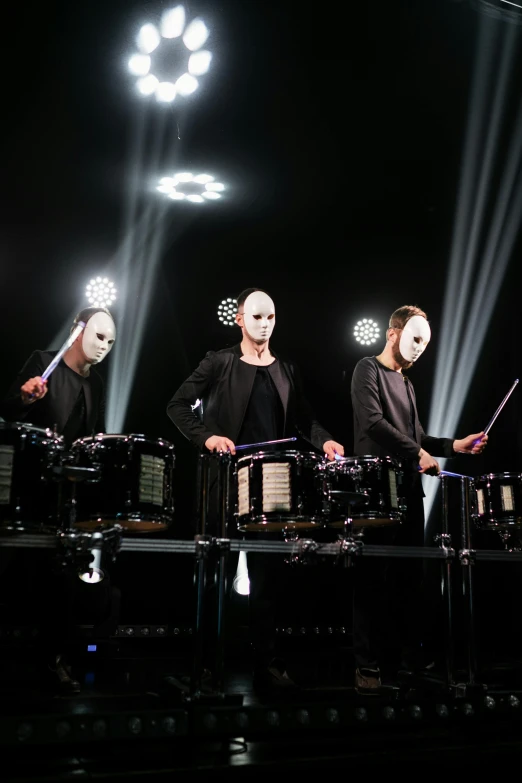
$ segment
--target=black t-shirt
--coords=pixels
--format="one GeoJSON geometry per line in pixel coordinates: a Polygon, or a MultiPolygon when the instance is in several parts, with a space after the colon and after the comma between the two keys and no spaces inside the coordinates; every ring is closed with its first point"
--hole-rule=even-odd
{"type": "Polygon", "coordinates": [[[282,402],[270,374],[268,366],[257,367],[251,394],[239,436],[236,445],[243,445],[280,439],[284,437],[284,414],[282,402]]]}

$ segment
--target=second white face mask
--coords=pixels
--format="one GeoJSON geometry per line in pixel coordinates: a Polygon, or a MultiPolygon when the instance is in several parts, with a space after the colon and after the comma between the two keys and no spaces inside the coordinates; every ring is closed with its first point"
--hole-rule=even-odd
{"type": "Polygon", "coordinates": [[[404,359],[409,362],[415,362],[425,350],[431,338],[431,330],[428,322],[423,316],[415,315],[408,320],[403,330],[400,338],[399,347],[400,352],[404,359]]]}
{"type": "Polygon", "coordinates": [[[244,322],[247,333],[253,340],[260,341],[267,341],[270,337],[273,331],[275,324],[275,308],[272,300],[265,292],[257,291],[249,295],[245,301],[244,306],[244,322]]]}
{"type": "Polygon", "coordinates": [[[111,317],[101,311],[91,316],[84,329],[82,339],[82,347],[85,354],[90,363],[95,364],[99,363],[107,356],[111,349],[115,339],[115,324],[111,317]]]}

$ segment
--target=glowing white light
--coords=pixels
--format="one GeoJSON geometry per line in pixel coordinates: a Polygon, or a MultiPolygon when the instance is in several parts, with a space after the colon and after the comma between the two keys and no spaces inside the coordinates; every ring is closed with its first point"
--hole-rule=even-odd
{"type": "Polygon", "coordinates": [[[152,74],[151,74],[139,79],[137,82],[137,87],[140,93],[147,96],[153,94],[156,90],[159,84],[158,79],[152,74]]]}
{"type": "Polygon", "coordinates": [[[235,323],[235,316],[237,312],[237,302],[234,298],[228,297],[230,298],[223,299],[217,308],[218,318],[225,326],[233,326],[235,323]]]}
{"type": "Polygon", "coordinates": [[[220,183],[214,183],[212,175],[206,173],[196,174],[187,171],[176,173],[172,176],[165,176],[160,179],[156,189],[159,192],[174,200],[186,200],[193,203],[202,203],[206,200],[216,200],[221,198],[220,190],[224,190],[224,185],[220,183]],[[181,190],[176,189],[181,187],[181,190]]]}
{"type": "Polygon", "coordinates": [[[191,51],[195,51],[201,48],[206,41],[209,35],[209,31],[202,19],[196,18],[189,24],[184,33],[183,37],[183,41],[186,47],[191,51]]]}
{"type": "Polygon", "coordinates": [[[376,342],[379,338],[380,334],[380,330],[377,323],[371,319],[365,319],[358,321],[354,328],[353,333],[356,341],[363,345],[370,345],[376,342]]]}
{"type": "Polygon", "coordinates": [[[212,57],[212,54],[206,50],[202,50],[192,54],[189,59],[188,64],[188,69],[189,73],[195,76],[204,75],[209,69],[212,57]]]}
{"type": "Polygon", "coordinates": [[[175,88],[178,93],[183,96],[189,95],[195,91],[198,86],[198,82],[196,78],[189,73],[185,73],[180,77],[179,77],[175,84],[175,88]]]}
{"type": "Polygon", "coordinates": [[[153,24],[145,24],[138,33],[137,42],[139,53],[131,56],[128,62],[129,71],[134,75],[141,77],[137,84],[139,92],[146,97],[155,93],[158,102],[171,103],[177,95],[187,96],[195,92],[199,85],[195,76],[201,76],[208,72],[212,58],[211,52],[206,50],[199,51],[209,36],[209,31],[202,19],[196,18],[185,28],[186,15],[184,7],[180,5],[163,13],[158,27],[153,24]],[[165,61],[164,50],[168,46],[173,47],[173,63],[179,62],[179,70],[171,77],[170,73],[167,80],[159,78],[158,65],[156,57],[161,48],[162,60],[165,61]],[[148,77],[148,81],[144,81],[144,77],[148,77]],[[154,57],[149,56],[154,52],[154,57]]]}
{"type": "Polygon", "coordinates": [[[98,583],[102,581],[104,577],[104,575],[102,571],[98,569],[92,569],[91,573],[87,572],[79,574],[79,578],[84,582],[90,584],[94,584],[98,583]]]}
{"type": "Polygon", "coordinates": [[[178,6],[173,9],[165,11],[162,16],[160,28],[161,36],[166,39],[172,39],[178,37],[182,34],[185,24],[185,11],[183,6],[178,6]]]}
{"type": "Polygon", "coordinates": [[[142,76],[147,75],[150,69],[151,61],[150,56],[143,54],[134,54],[129,60],[128,65],[130,72],[136,75],[142,76]]]}
{"type": "Polygon", "coordinates": [[[151,24],[145,24],[140,30],[137,37],[137,44],[140,51],[150,55],[158,46],[160,42],[160,35],[156,27],[151,24]]]}
{"type": "Polygon", "coordinates": [[[236,570],[236,575],[233,581],[233,589],[240,595],[247,596],[250,592],[250,583],[247,564],[247,554],[244,550],[239,553],[237,572],[236,570]]]}
{"type": "Polygon", "coordinates": [[[162,82],[157,85],[156,92],[156,99],[160,102],[171,102],[175,99],[177,92],[176,86],[170,82],[162,82]]]}
{"type": "Polygon", "coordinates": [[[97,277],[96,280],[91,280],[89,284],[86,287],[86,296],[90,304],[100,307],[107,307],[115,301],[116,297],[116,289],[113,283],[106,278],[97,277]]]}
{"type": "Polygon", "coordinates": [[[193,176],[193,181],[199,184],[206,184],[213,181],[213,177],[207,174],[201,174],[194,177],[193,176]]]}

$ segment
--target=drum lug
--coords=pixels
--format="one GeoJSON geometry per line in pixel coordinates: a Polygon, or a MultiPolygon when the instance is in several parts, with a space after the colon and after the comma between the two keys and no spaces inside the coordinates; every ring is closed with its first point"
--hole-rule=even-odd
{"type": "Polygon", "coordinates": [[[476,551],[471,549],[463,549],[459,551],[459,559],[462,565],[471,566],[476,564],[476,551]]]}

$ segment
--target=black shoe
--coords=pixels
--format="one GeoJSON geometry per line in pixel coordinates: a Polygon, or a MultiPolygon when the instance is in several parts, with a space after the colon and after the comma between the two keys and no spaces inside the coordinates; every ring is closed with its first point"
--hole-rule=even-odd
{"type": "Polygon", "coordinates": [[[435,667],[435,661],[432,656],[423,653],[419,653],[415,655],[404,657],[401,661],[398,674],[415,675],[426,675],[433,671],[435,667]]]}
{"type": "Polygon", "coordinates": [[[280,659],[273,659],[268,666],[259,666],[254,669],[253,686],[255,691],[262,694],[291,693],[295,692],[298,688],[295,682],[289,676],[287,672],[285,663],[280,659]]]}
{"type": "Polygon", "coordinates": [[[55,666],[51,669],[54,673],[60,694],[69,695],[79,693],[81,689],[80,684],[72,675],[70,666],[61,655],[57,655],[55,661],[55,666]]]}
{"type": "Polygon", "coordinates": [[[378,668],[374,669],[370,668],[361,667],[356,669],[355,676],[355,690],[359,695],[370,696],[377,696],[381,694],[382,683],[380,670],[378,668]]]}

